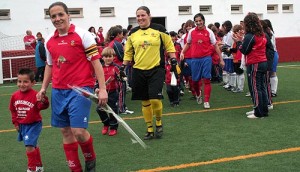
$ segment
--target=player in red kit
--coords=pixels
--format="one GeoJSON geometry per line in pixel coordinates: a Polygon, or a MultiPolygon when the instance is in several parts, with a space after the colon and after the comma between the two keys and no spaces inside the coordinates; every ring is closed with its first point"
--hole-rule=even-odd
{"type": "Polygon", "coordinates": [[[200,92],[201,88],[199,88],[199,84],[203,79],[204,85],[204,108],[209,109],[210,107],[209,101],[211,92],[211,85],[210,81],[211,75],[212,57],[211,56],[213,52],[212,45],[213,45],[215,50],[220,58],[220,66],[224,66],[224,62],[221,56],[220,50],[216,42],[215,36],[212,31],[205,26],[205,19],[203,14],[199,13],[194,16],[194,20],[197,26],[188,32],[187,42],[184,47],[180,56],[181,60],[185,59],[185,54],[188,49],[191,48],[191,58],[186,60],[187,64],[190,66],[191,70],[193,84],[196,94],[197,102],[200,102],[201,97],[200,92]]]}
{"type": "Polygon", "coordinates": [[[85,158],[85,172],[94,172],[96,167],[96,155],[93,146],[93,138],[87,130],[91,105],[91,101],[80,95],[69,87],[69,85],[75,85],[92,92],[95,82],[94,75],[99,82],[99,105],[102,106],[107,103],[107,95],[104,77],[103,70],[99,60],[100,57],[96,43],[91,33],[70,23],[70,16],[66,4],[59,2],[55,2],[49,6],[49,13],[52,23],[56,29],[54,33],[47,38],[45,45],[47,56],[47,63],[43,83],[39,94],[37,95],[38,99],[42,98],[46,91],[52,78],[52,97],[51,101],[52,107],[51,125],[60,129],[63,137],[63,146],[70,171],[77,172],[81,172],[82,168],[78,154],[79,145],[85,158]]]}

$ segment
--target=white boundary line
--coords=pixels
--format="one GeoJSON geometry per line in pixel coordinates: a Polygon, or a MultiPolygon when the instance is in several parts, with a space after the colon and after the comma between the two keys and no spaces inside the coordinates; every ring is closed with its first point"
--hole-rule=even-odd
{"type": "Polygon", "coordinates": [[[300,67],[300,65],[279,65],[281,66],[276,66],[279,67],[300,67]]]}

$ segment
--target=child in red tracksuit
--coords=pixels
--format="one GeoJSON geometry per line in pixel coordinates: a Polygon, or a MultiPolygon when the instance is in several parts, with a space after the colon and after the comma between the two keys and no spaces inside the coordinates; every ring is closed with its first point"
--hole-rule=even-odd
{"type": "MultiPolygon", "coordinates": [[[[177,33],[173,31],[172,32],[171,30],[170,35],[174,44],[175,50],[176,50],[175,54],[177,62],[180,64],[180,65],[181,70],[183,66],[181,65],[182,63],[180,61],[180,54],[182,50],[180,43],[177,42],[177,33]]],[[[183,96],[184,94],[184,79],[182,75],[180,75],[179,78],[179,82],[180,96],[183,96]]]]}
{"type": "Polygon", "coordinates": [[[42,129],[42,117],[40,111],[49,108],[49,103],[47,95],[41,101],[37,101],[36,96],[38,92],[31,88],[35,85],[35,79],[34,72],[30,69],[24,68],[19,70],[17,78],[17,85],[19,90],[13,93],[10,100],[9,109],[11,113],[12,117],[12,122],[18,132],[18,141],[23,141],[26,148],[26,153],[28,161],[28,167],[27,172],[45,171],[43,169],[39,147],[37,146],[37,142],[42,129]]]}
{"type": "Polygon", "coordinates": [[[180,88],[179,83],[180,85],[179,77],[180,71],[178,66],[176,67],[175,72],[170,63],[170,59],[169,59],[166,64],[165,67],[166,71],[165,80],[166,86],[166,90],[169,100],[171,106],[174,107],[179,106],[179,102],[180,88]],[[176,73],[176,83],[175,85],[171,84],[172,72],[176,73]]]}
{"type": "MultiPolygon", "coordinates": [[[[118,110],[119,90],[120,92],[119,86],[120,80],[119,73],[120,73],[119,69],[117,65],[113,63],[113,61],[115,57],[115,53],[114,49],[110,47],[107,47],[103,49],[102,54],[102,60],[104,61],[103,68],[105,78],[106,82],[106,88],[108,95],[108,101],[107,103],[116,114],[118,114],[118,110]]],[[[109,136],[113,136],[117,134],[118,125],[118,121],[117,120],[112,114],[108,114],[99,106],[97,106],[96,110],[101,120],[104,125],[102,130],[102,134],[105,135],[108,133],[109,136]]],[[[99,88],[97,84],[98,84],[98,81],[95,87],[95,88],[99,88]]],[[[98,90],[99,89],[95,89],[96,94],[98,90]]]]}

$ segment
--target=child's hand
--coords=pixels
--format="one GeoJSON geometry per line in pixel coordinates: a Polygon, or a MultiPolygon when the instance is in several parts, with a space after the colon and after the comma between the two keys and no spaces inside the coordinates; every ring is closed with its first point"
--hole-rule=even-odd
{"type": "Polygon", "coordinates": [[[15,128],[19,133],[19,125],[16,125],[15,128]]]}
{"type": "Polygon", "coordinates": [[[37,100],[38,101],[42,101],[43,100],[45,95],[46,95],[46,90],[45,89],[41,89],[37,94],[36,96],[37,100]]]}

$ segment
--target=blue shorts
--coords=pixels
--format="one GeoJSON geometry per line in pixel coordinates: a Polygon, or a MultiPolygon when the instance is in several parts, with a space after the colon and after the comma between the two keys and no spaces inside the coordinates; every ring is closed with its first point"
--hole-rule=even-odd
{"type": "Polygon", "coordinates": [[[19,127],[19,132],[17,140],[19,141],[23,141],[25,146],[31,146],[35,147],[37,146],[37,142],[39,137],[42,130],[42,123],[41,121],[30,124],[20,124],[19,127]]]}
{"type": "Polygon", "coordinates": [[[203,78],[210,79],[211,77],[212,60],[211,56],[205,56],[207,57],[199,58],[186,59],[187,64],[189,65],[191,69],[191,74],[193,82],[194,81],[198,81],[203,78]]]}
{"type": "Polygon", "coordinates": [[[274,56],[273,63],[272,72],[276,72],[277,71],[277,67],[279,59],[279,55],[277,51],[274,52],[274,56]]]}
{"type": "MultiPolygon", "coordinates": [[[[89,117],[91,105],[91,101],[87,98],[74,91],[71,89],[63,90],[65,89],[54,89],[53,87],[52,92],[52,100],[51,98],[52,107],[51,105],[52,110],[51,125],[55,127],[62,128],[68,127],[75,128],[87,128],[88,126],[89,117]]],[[[89,87],[85,87],[83,88],[91,92],[94,91],[89,87]]]]}
{"type": "Polygon", "coordinates": [[[233,59],[224,59],[225,66],[224,67],[223,71],[225,71],[229,73],[233,73],[234,72],[234,68],[233,59]]]}

